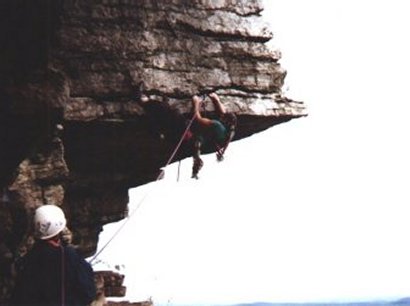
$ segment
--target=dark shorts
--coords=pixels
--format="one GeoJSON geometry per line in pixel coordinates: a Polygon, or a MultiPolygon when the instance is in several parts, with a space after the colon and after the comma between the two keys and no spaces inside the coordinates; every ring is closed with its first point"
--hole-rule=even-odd
{"type": "Polygon", "coordinates": [[[216,120],[212,120],[212,127],[215,140],[218,144],[221,144],[225,142],[227,135],[227,130],[226,128],[220,121],[216,120]]]}
{"type": "Polygon", "coordinates": [[[196,139],[200,141],[202,145],[213,145],[217,144],[221,146],[223,145],[226,140],[228,132],[226,128],[220,121],[216,120],[212,120],[212,124],[204,130],[200,131],[202,132],[198,134],[196,139]]]}

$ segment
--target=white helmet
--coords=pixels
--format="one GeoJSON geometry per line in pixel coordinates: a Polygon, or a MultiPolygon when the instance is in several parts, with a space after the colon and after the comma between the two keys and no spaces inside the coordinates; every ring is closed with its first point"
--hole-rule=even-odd
{"type": "Polygon", "coordinates": [[[61,208],[55,205],[47,204],[49,205],[44,205],[36,209],[34,216],[34,224],[35,234],[38,239],[45,240],[51,238],[61,232],[65,228],[66,224],[66,219],[64,213],[61,208]]]}

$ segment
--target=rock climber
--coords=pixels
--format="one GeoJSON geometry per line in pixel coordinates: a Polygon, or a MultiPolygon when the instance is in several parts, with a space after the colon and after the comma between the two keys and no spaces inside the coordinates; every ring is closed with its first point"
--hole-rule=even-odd
{"type": "Polygon", "coordinates": [[[233,139],[237,122],[236,116],[232,113],[227,113],[219,97],[215,92],[208,95],[214,105],[217,118],[213,119],[202,116],[200,110],[200,105],[206,96],[202,99],[196,95],[192,97],[193,116],[194,122],[193,126],[190,130],[186,130],[189,121],[181,114],[176,110],[170,107],[165,98],[160,101],[150,99],[143,94],[144,86],[141,81],[138,87],[136,98],[145,111],[153,128],[162,139],[169,140],[176,144],[184,135],[184,145],[188,145],[191,149],[193,157],[192,178],[198,178],[198,174],[203,165],[203,161],[200,157],[203,146],[214,148],[216,152],[218,161],[222,161],[225,152],[231,140],[233,139]]]}
{"type": "Polygon", "coordinates": [[[200,157],[202,146],[213,146],[216,152],[218,162],[224,159],[224,154],[230,142],[233,138],[235,134],[235,130],[237,123],[237,119],[234,113],[227,113],[219,97],[216,93],[210,93],[209,96],[214,106],[218,118],[213,119],[202,116],[200,110],[200,104],[204,101],[200,97],[196,95],[192,97],[193,110],[195,118],[194,141],[193,158],[194,159],[192,171],[192,178],[198,178],[199,171],[203,166],[203,162],[200,157]]]}
{"type": "Polygon", "coordinates": [[[94,279],[94,274],[91,265],[82,258],[73,246],[67,245],[63,242],[61,237],[63,231],[66,227],[66,219],[63,210],[55,205],[47,204],[36,209],[34,216],[34,226],[36,241],[32,249],[21,260],[18,271],[16,283],[10,301],[10,306],[56,306],[58,305],[81,306],[89,305],[94,299],[96,295],[96,291],[94,279]]]}

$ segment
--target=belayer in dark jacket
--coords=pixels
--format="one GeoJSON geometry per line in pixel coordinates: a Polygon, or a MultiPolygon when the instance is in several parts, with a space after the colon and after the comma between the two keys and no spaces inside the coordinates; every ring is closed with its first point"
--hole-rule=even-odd
{"type": "Polygon", "coordinates": [[[43,205],[36,210],[34,218],[34,226],[38,240],[28,254],[22,258],[21,269],[18,275],[15,287],[10,302],[10,306],[83,306],[88,305],[94,300],[96,293],[93,271],[89,263],[82,258],[73,247],[63,244],[61,240],[60,235],[66,225],[66,221],[63,211],[58,207],[54,205],[43,205]]]}

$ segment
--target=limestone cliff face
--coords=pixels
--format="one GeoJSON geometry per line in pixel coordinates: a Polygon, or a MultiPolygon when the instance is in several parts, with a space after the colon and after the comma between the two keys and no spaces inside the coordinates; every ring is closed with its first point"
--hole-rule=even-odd
{"type": "MultiPolygon", "coordinates": [[[[0,5],[0,140],[0,275],[0,287],[7,288],[12,275],[10,265],[15,258],[23,254],[32,241],[30,220],[33,210],[44,203],[54,203],[63,207],[70,220],[69,226],[74,231],[74,242],[88,256],[94,252],[102,224],[122,219],[127,213],[128,189],[154,180],[175,147],[174,143],[151,132],[152,127],[140,105],[135,100],[135,86],[143,80],[149,98],[163,100],[189,119],[191,107],[190,97],[194,94],[216,91],[228,110],[237,114],[239,122],[235,140],[243,138],[279,123],[306,115],[304,104],[284,97],[281,91],[286,72],[279,64],[280,51],[268,49],[265,43],[273,37],[260,15],[263,8],[259,0],[3,0],[0,5]]],[[[190,148],[181,148],[174,160],[190,156],[190,148]]],[[[214,112],[210,103],[206,109],[210,116],[214,112]]],[[[0,296],[0,301],[8,294],[6,289],[0,296]]]]}

